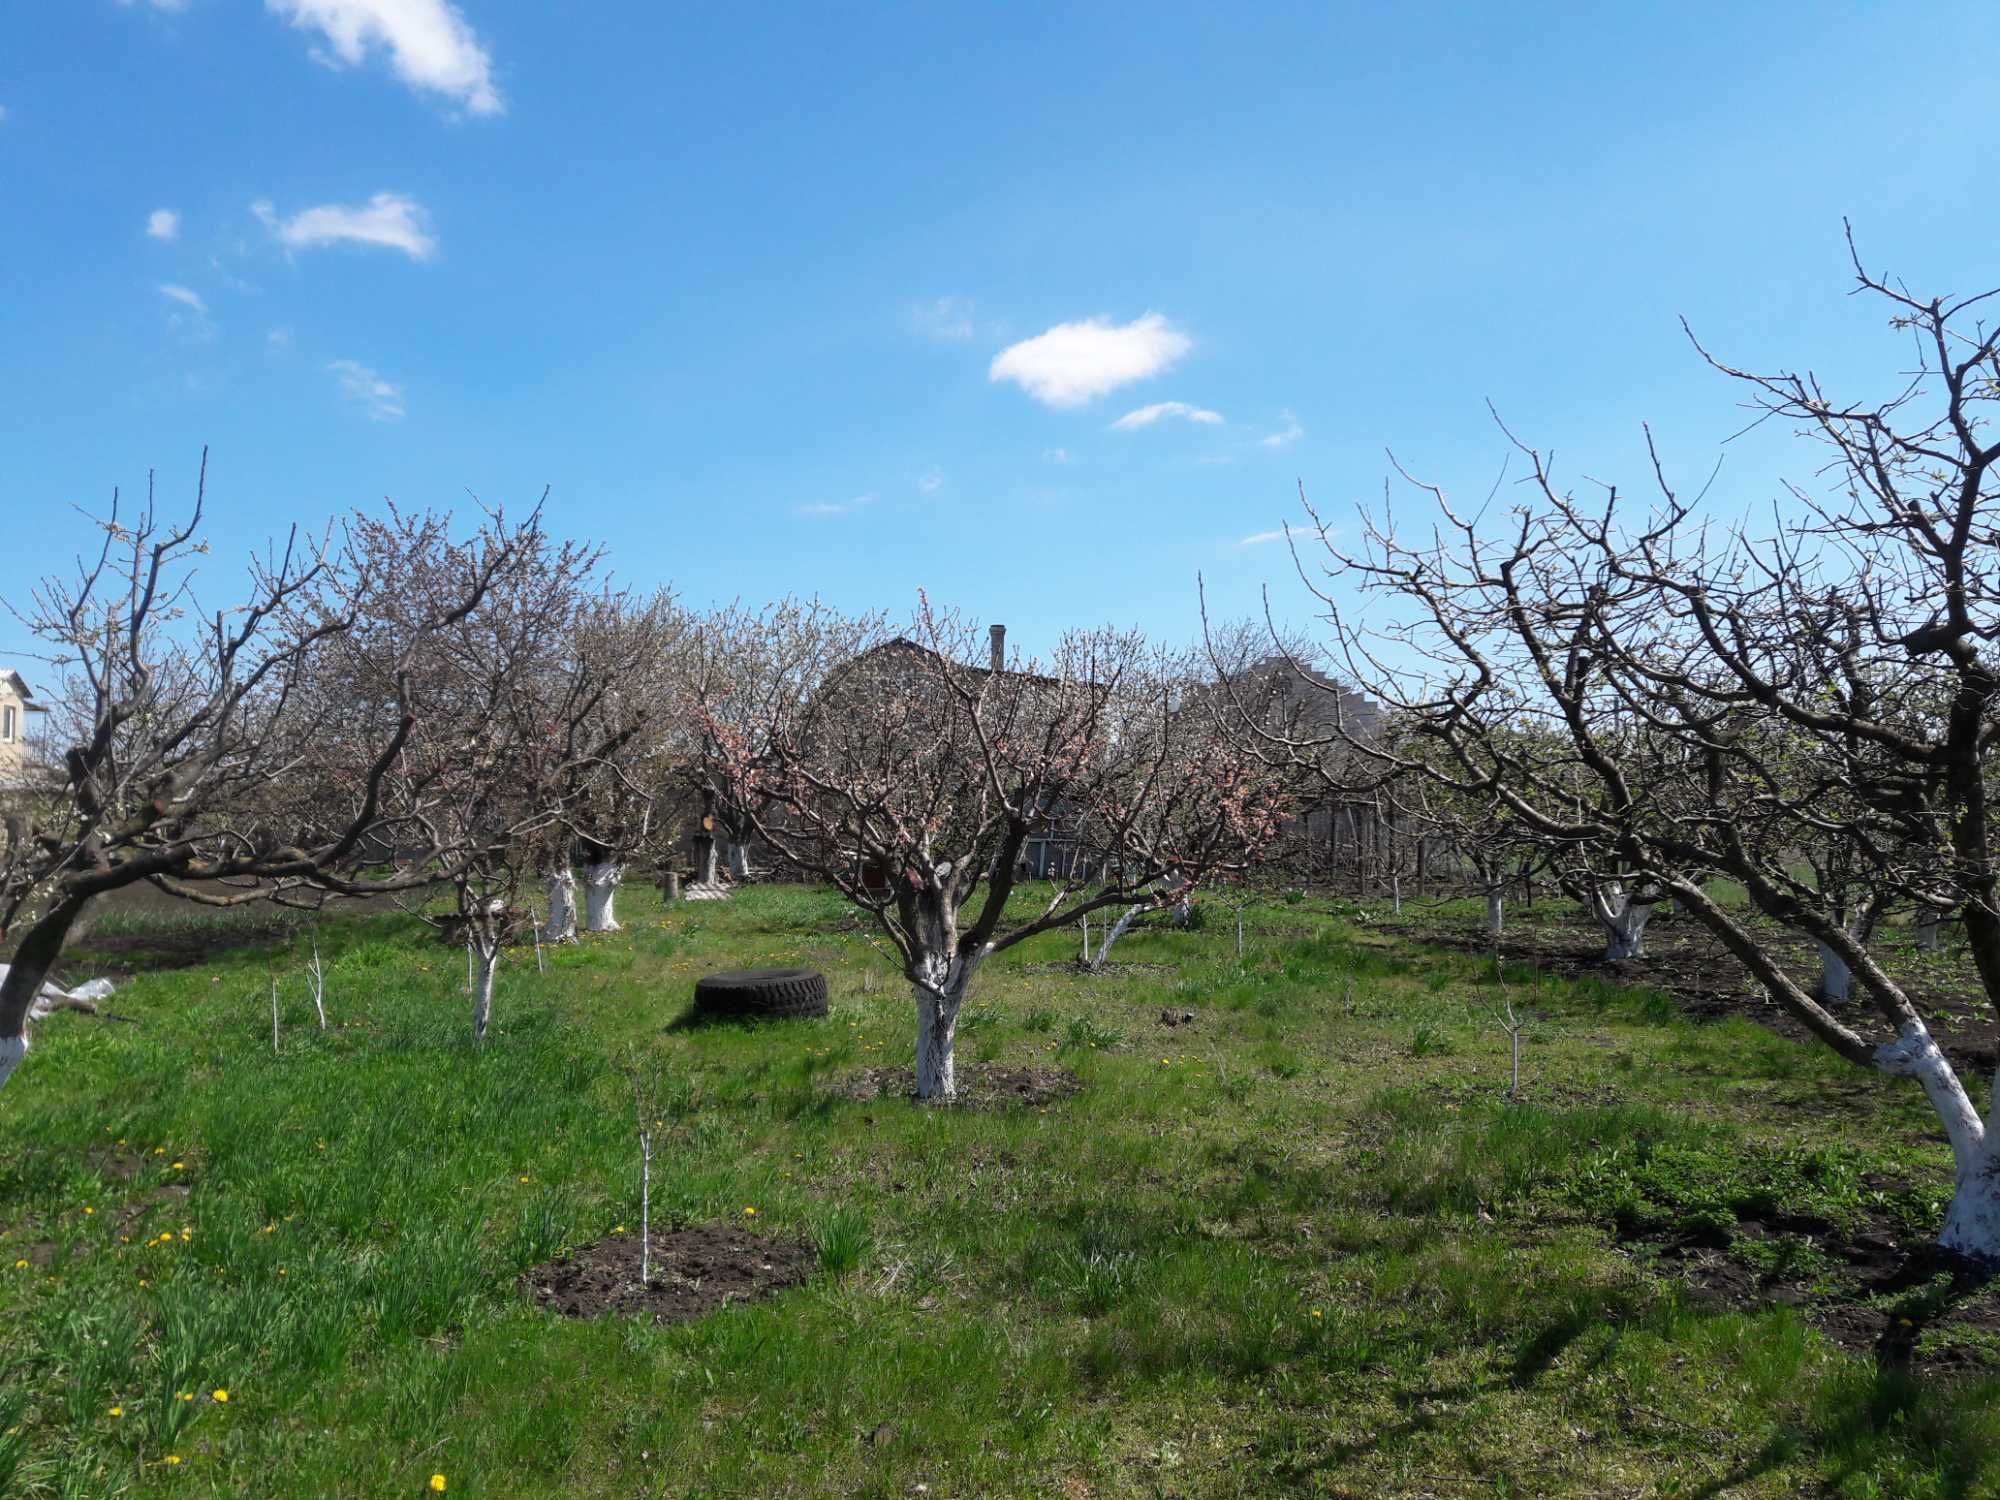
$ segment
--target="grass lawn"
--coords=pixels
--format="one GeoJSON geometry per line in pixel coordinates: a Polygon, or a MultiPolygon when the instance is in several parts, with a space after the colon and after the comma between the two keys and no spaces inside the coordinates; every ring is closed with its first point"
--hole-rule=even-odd
{"type": "MultiPolygon", "coordinates": [[[[1798,1308],[1717,1303],[1645,1246],[1701,1233],[1751,1271],[1812,1266],[1810,1241],[1734,1234],[1737,1220],[1893,1223],[1920,1241],[1939,1221],[1949,1161],[1919,1094],[1737,1019],[1696,1026],[1657,997],[1588,980],[1538,985],[1474,957],[1407,946],[1323,905],[1253,905],[1244,959],[1219,907],[1204,931],[1133,933],[1101,979],[1068,970],[1072,938],[1024,944],[981,973],[961,1031],[960,1067],[1029,1062],[1073,1069],[1083,1090],[1043,1110],[945,1111],[841,1095],[842,1076],[911,1057],[908,995],[850,912],[824,891],[775,887],[664,911],[644,888],[622,894],[623,933],[503,964],[488,1045],[471,1048],[462,959],[402,917],[329,919],[318,931],[335,1030],[318,1032],[303,988],[304,928],[218,926],[204,961],[134,976],[112,1002],[137,1025],[56,1016],[0,1102],[9,1149],[0,1165],[0,1491],[22,1495],[381,1495],[548,1496],[1846,1495],[1907,1497],[2000,1494],[2000,1350],[1941,1327],[1951,1368],[1897,1372],[1822,1335],[1798,1308]],[[638,1224],[632,1072],[660,1102],[652,1186],[656,1225],[723,1220],[814,1243],[821,1272],[803,1287],[676,1326],[566,1320],[531,1307],[516,1279],[548,1256],[638,1224]],[[805,962],[829,974],[831,1019],[760,1027],[677,1025],[704,970],[805,962]],[[1523,1099],[1506,1100],[1506,1040],[1482,1010],[1502,987],[1529,1012],[1523,1099]],[[269,992],[282,980],[283,1040],[273,1055],[269,992]]],[[[143,919],[105,924],[64,973],[148,969],[143,919]]],[[[162,918],[162,951],[186,957],[186,922],[162,918]]]]}

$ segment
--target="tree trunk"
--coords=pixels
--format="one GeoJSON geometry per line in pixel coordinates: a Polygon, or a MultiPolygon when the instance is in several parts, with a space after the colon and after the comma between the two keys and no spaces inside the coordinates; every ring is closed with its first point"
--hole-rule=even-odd
{"type": "Polygon", "coordinates": [[[1644,931],[1652,912],[1652,903],[1636,901],[1627,892],[1621,882],[1613,881],[1602,887],[1593,887],[1590,893],[1591,910],[1605,936],[1604,962],[1613,962],[1642,957],[1644,931]]]}
{"type": "Polygon", "coordinates": [[[71,928],[90,902],[90,898],[73,896],[57,903],[29,928],[18,944],[10,962],[0,974],[0,1087],[4,1087],[28,1051],[28,1026],[46,984],[47,975],[59,956],[71,928]]]}
{"type": "Polygon", "coordinates": [[[1821,977],[1817,997],[1826,1003],[1845,1004],[1851,999],[1851,972],[1846,962],[1826,943],[1817,943],[1821,967],[1821,977]]]}
{"type": "Polygon", "coordinates": [[[1926,953],[1936,953],[1940,947],[1940,927],[1941,919],[1939,911],[1933,907],[1924,907],[1919,913],[1917,925],[1917,940],[1919,950],[1926,953]]]}
{"type": "Polygon", "coordinates": [[[958,998],[943,999],[922,986],[916,988],[917,1024],[916,1094],[919,1099],[950,1101],[956,1098],[955,1057],[955,1033],[959,1007],[958,998]]]}
{"type": "Polygon", "coordinates": [[[549,872],[545,877],[549,913],[543,933],[543,941],[553,944],[578,941],[575,896],[576,880],[573,870],[566,866],[559,870],[549,872]]]}
{"type": "Polygon", "coordinates": [[[747,882],[750,877],[747,843],[732,838],[728,847],[728,865],[731,877],[739,882],[747,882]]]}
{"type": "Polygon", "coordinates": [[[696,883],[713,887],[718,882],[718,853],[716,841],[711,840],[707,844],[703,853],[702,863],[696,883]]]}
{"type": "Polygon", "coordinates": [[[490,937],[482,934],[469,945],[469,951],[476,953],[478,960],[472,996],[472,1023],[475,1043],[483,1043],[490,1019],[495,976],[499,951],[497,936],[490,937]]]}
{"type": "Polygon", "coordinates": [[[1925,1090],[1952,1146],[1956,1166],[1955,1192],[1937,1243],[1947,1250],[1989,1261],[2000,1260],[2000,1100],[1991,1121],[1983,1123],[1949,1062],[1921,1022],[1905,1022],[1897,1041],[1877,1049],[1873,1060],[1885,1073],[1916,1078],[1925,1090]]]}
{"type": "Polygon", "coordinates": [[[1499,891],[1489,890],[1486,895],[1486,930],[1490,936],[1498,937],[1502,934],[1504,925],[1504,897],[1499,891]]]}
{"type": "Polygon", "coordinates": [[[1102,971],[1115,944],[1135,919],[1147,909],[1147,903],[1138,903],[1129,907],[1113,924],[1101,939],[1095,958],[1090,965],[1092,972],[1102,971]]]}
{"type": "Polygon", "coordinates": [[[614,932],[622,929],[615,918],[615,893],[623,875],[623,865],[615,861],[587,864],[585,874],[586,930],[596,933],[614,932]]]}

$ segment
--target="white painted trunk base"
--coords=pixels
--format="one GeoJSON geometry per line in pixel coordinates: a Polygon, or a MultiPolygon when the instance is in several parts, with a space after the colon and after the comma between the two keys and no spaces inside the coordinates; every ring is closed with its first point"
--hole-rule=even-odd
{"type": "Polygon", "coordinates": [[[0,1087],[4,1087],[26,1055],[28,1048],[28,1039],[24,1036],[0,1038],[0,1087]]]}
{"type": "Polygon", "coordinates": [[[615,862],[605,862],[587,866],[585,881],[586,915],[586,930],[595,933],[615,932],[621,929],[615,917],[615,894],[623,876],[623,865],[615,862]]]}
{"type": "Polygon", "coordinates": [[[1845,961],[1826,943],[1817,943],[1821,967],[1821,977],[1818,996],[1824,1003],[1843,1004],[1851,1001],[1852,979],[1851,970],[1845,961]]]}
{"type": "Polygon", "coordinates": [[[959,997],[955,995],[943,1000],[926,988],[918,987],[915,993],[917,1020],[916,1092],[919,1099],[951,1100],[956,1097],[955,1054],[955,1033],[959,1010],[959,997]]]}
{"type": "Polygon", "coordinates": [[[1591,892],[1591,909],[1605,937],[1604,961],[1613,962],[1643,957],[1644,933],[1653,911],[1652,904],[1633,901],[1619,882],[1612,882],[1607,888],[1591,892]]]}
{"type": "Polygon", "coordinates": [[[1496,937],[1502,935],[1504,928],[1504,898],[1496,893],[1489,893],[1486,898],[1486,929],[1488,934],[1496,937]]]}
{"type": "Polygon", "coordinates": [[[1148,908],[1144,902],[1131,906],[1117,919],[1102,938],[1095,956],[1090,965],[1094,972],[1103,969],[1116,942],[1126,932],[1133,921],[1148,908]]]}
{"type": "Polygon", "coordinates": [[[576,882],[574,872],[566,868],[546,874],[545,885],[549,914],[542,932],[543,941],[554,944],[578,941],[575,892],[576,882]]]}
{"type": "MultiPolygon", "coordinates": [[[[493,948],[479,948],[476,975],[472,993],[472,1023],[475,1043],[483,1042],[490,1022],[495,976],[499,954],[497,943],[493,948]]],[[[475,951],[469,946],[469,953],[475,951]]]]}
{"type": "Polygon", "coordinates": [[[1940,915],[1933,909],[1927,909],[1920,915],[1917,926],[1917,943],[1920,951],[1931,954],[1940,950],[1940,915]]]}
{"type": "Polygon", "coordinates": [[[729,845],[728,866],[731,876],[738,881],[748,881],[750,874],[747,845],[743,843],[732,841],[729,845]]]}
{"type": "Polygon", "coordinates": [[[1956,1167],[1954,1196],[1938,1241],[1942,1247],[1969,1256],[2000,1260],[2000,1102],[1991,1125],[1983,1121],[1946,1057],[1921,1022],[1905,1023],[1897,1040],[1876,1050],[1875,1064],[1888,1074],[1913,1077],[1923,1086],[1952,1147],[1956,1167]]]}

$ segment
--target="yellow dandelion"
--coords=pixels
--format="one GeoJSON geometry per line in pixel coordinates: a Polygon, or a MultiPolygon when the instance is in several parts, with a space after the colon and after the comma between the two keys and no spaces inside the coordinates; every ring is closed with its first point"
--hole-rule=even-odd
{"type": "Polygon", "coordinates": [[[15,1263],[16,1269],[23,1269],[29,1267],[30,1261],[24,1258],[19,1258],[15,1263]]]}
{"type": "Polygon", "coordinates": [[[1313,1309],[1311,1313],[1312,1317],[1317,1319],[1322,1317],[1322,1312],[1318,1309],[1313,1309]]]}
{"type": "Polygon", "coordinates": [[[624,1234],[627,1227],[621,1224],[614,1227],[613,1234],[624,1234]]]}
{"type": "Polygon", "coordinates": [[[181,1232],[180,1238],[184,1241],[191,1239],[193,1231],[189,1228],[184,1228],[181,1232]]]}
{"type": "Polygon", "coordinates": [[[286,1276],[287,1272],[286,1268],[281,1266],[277,1268],[277,1274],[282,1277],[286,1276]]]}
{"type": "Polygon", "coordinates": [[[153,1148],[153,1154],[157,1156],[162,1156],[166,1154],[165,1148],[153,1148]]]}
{"type": "Polygon", "coordinates": [[[758,1211],[755,1207],[746,1205],[744,1209],[745,1215],[755,1217],[758,1211]]]}
{"type": "Polygon", "coordinates": [[[178,1392],[178,1399],[184,1402],[192,1402],[195,1395],[191,1392],[178,1392]]]}
{"type": "Polygon", "coordinates": [[[182,1462],[181,1456],[177,1454],[170,1454],[166,1456],[165,1462],[171,1466],[179,1466],[182,1462]]]}
{"type": "Polygon", "coordinates": [[[122,1405],[113,1405],[108,1410],[108,1415],[113,1418],[122,1418],[124,1414],[124,1410],[122,1405]]]}
{"type": "Polygon", "coordinates": [[[211,1397],[216,1403],[226,1404],[230,1399],[228,1390],[224,1388],[217,1388],[211,1391],[211,1397]]]}
{"type": "Polygon", "coordinates": [[[85,1204],[82,1211],[86,1215],[94,1215],[94,1207],[85,1204]]]}
{"type": "Polygon", "coordinates": [[[137,1285],[141,1288],[147,1288],[150,1284],[148,1279],[140,1278],[137,1285]]]}
{"type": "Polygon", "coordinates": [[[434,1473],[429,1480],[429,1488],[435,1492],[444,1492],[447,1488],[446,1476],[442,1473],[434,1473]]]}
{"type": "Polygon", "coordinates": [[[274,1233],[276,1227],[274,1223],[265,1225],[263,1231],[266,1234],[274,1233]]]}
{"type": "Polygon", "coordinates": [[[530,1183],[530,1177],[526,1175],[519,1176],[519,1182],[524,1185],[530,1183]]]}
{"type": "Polygon", "coordinates": [[[171,1165],[172,1170],[184,1170],[184,1161],[176,1160],[171,1165]]]}

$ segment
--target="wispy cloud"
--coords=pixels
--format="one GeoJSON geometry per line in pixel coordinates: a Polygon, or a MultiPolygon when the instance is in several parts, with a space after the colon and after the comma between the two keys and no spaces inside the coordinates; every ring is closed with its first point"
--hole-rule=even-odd
{"type": "Polygon", "coordinates": [[[161,284],[159,290],[162,295],[188,308],[199,316],[205,317],[209,311],[205,302],[193,289],[177,284],[161,284]]]}
{"type": "Polygon", "coordinates": [[[281,350],[289,348],[292,344],[293,336],[290,328],[286,326],[277,326],[268,331],[266,339],[267,346],[274,350],[281,350]]]}
{"type": "Polygon", "coordinates": [[[375,193],[366,206],[320,205],[300,211],[288,219],[281,219],[268,199],[252,203],[251,211],[287,249],[298,250],[347,243],[400,250],[418,262],[428,260],[435,252],[437,242],[429,230],[428,217],[419,203],[407,196],[387,191],[375,193]]]}
{"type": "Polygon", "coordinates": [[[1221,425],[1226,420],[1220,413],[1179,401],[1169,401],[1148,405],[1128,413],[1111,424],[1111,430],[1128,431],[1150,426],[1167,417],[1181,418],[1192,423],[1207,425],[1221,425]]]}
{"type": "Polygon", "coordinates": [[[1240,547],[1256,546],[1286,540],[1287,533],[1283,528],[1252,533],[1239,539],[1236,545],[1240,547]]]}
{"type": "Polygon", "coordinates": [[[164,241],[171,241],[178,238],[181,225],[181,213],[170,209],[162,208],[151,212],[147,218],[146,233],[149,237],[164,241]]]}
{"type": "Polygon", "coordinates": [[[870,492],[843,502],[813,502],[794,506],[794,514],[810,518],[830,518],[852,513],[857,510],[873,505],[879,498],[876,493],[870,492]]]}
{"type": "Polygon", "coordinates": [[[1259,446],[1269,449],[1279,449],[1290,445],[1302,437],[1305,431],[1292,412],[1286,410],[1281,415],[1283,426],[1277,430],[1258,439],[1259,446]]]}
{"type": "Polygon", "coordinates": [[[330,361],[326,369],[335,375],[337,388],[343,398],[360,405],[373,420],[398,420],[405,415],[403,388],[385,379],[373,369],[357,361],[346,359],[330,361]]]}
{"type": "Polygon", "coordinates": [[[495,115],[504,111],[504,102],[494,82],[491,58],[457,7],[444,0],[266,0],[266,8],[301,29],[319,32],[330,51],[315,46],[313,57],[334,67],[360,65],[372,51],[386,51],[392,72],[410,87],[442,95],[476,115],[495,115]]]}
{"type": "Polygon", "coordinates": [[[1122,326],[1101,317],[1061,324],[1000,351],[989,367],[990,381],[1013,381],[1037,401],[1054,408],[1078,407],[1125,385],[1151,377],[1174,365],[1192,346],[1192,341],[1159,313],[1150,312],[1122,326]]]}
{"type": "Polygon", "coordinates": [[[1059,465],[1066,465],[1072,463],[1072,456],[1069,449],[1059,447],[1045,450],[1043,457],[1048,462],[1059,465]]]}
{"type": "Polygon", "coordinates": [[[921,334],[941,341],[960,342],[970,340],[974,335],[973,304],[969,299],[956,296],[944,296],[915,306],[911,312],[911,324],[921,334]]]}
{"type": "Polygon", "coordinates": [[[918,478],[917,485],[920,492],[928,496],[935,493],[944,485],[944,474],[940,468],[933,466],[918,478]]]}

